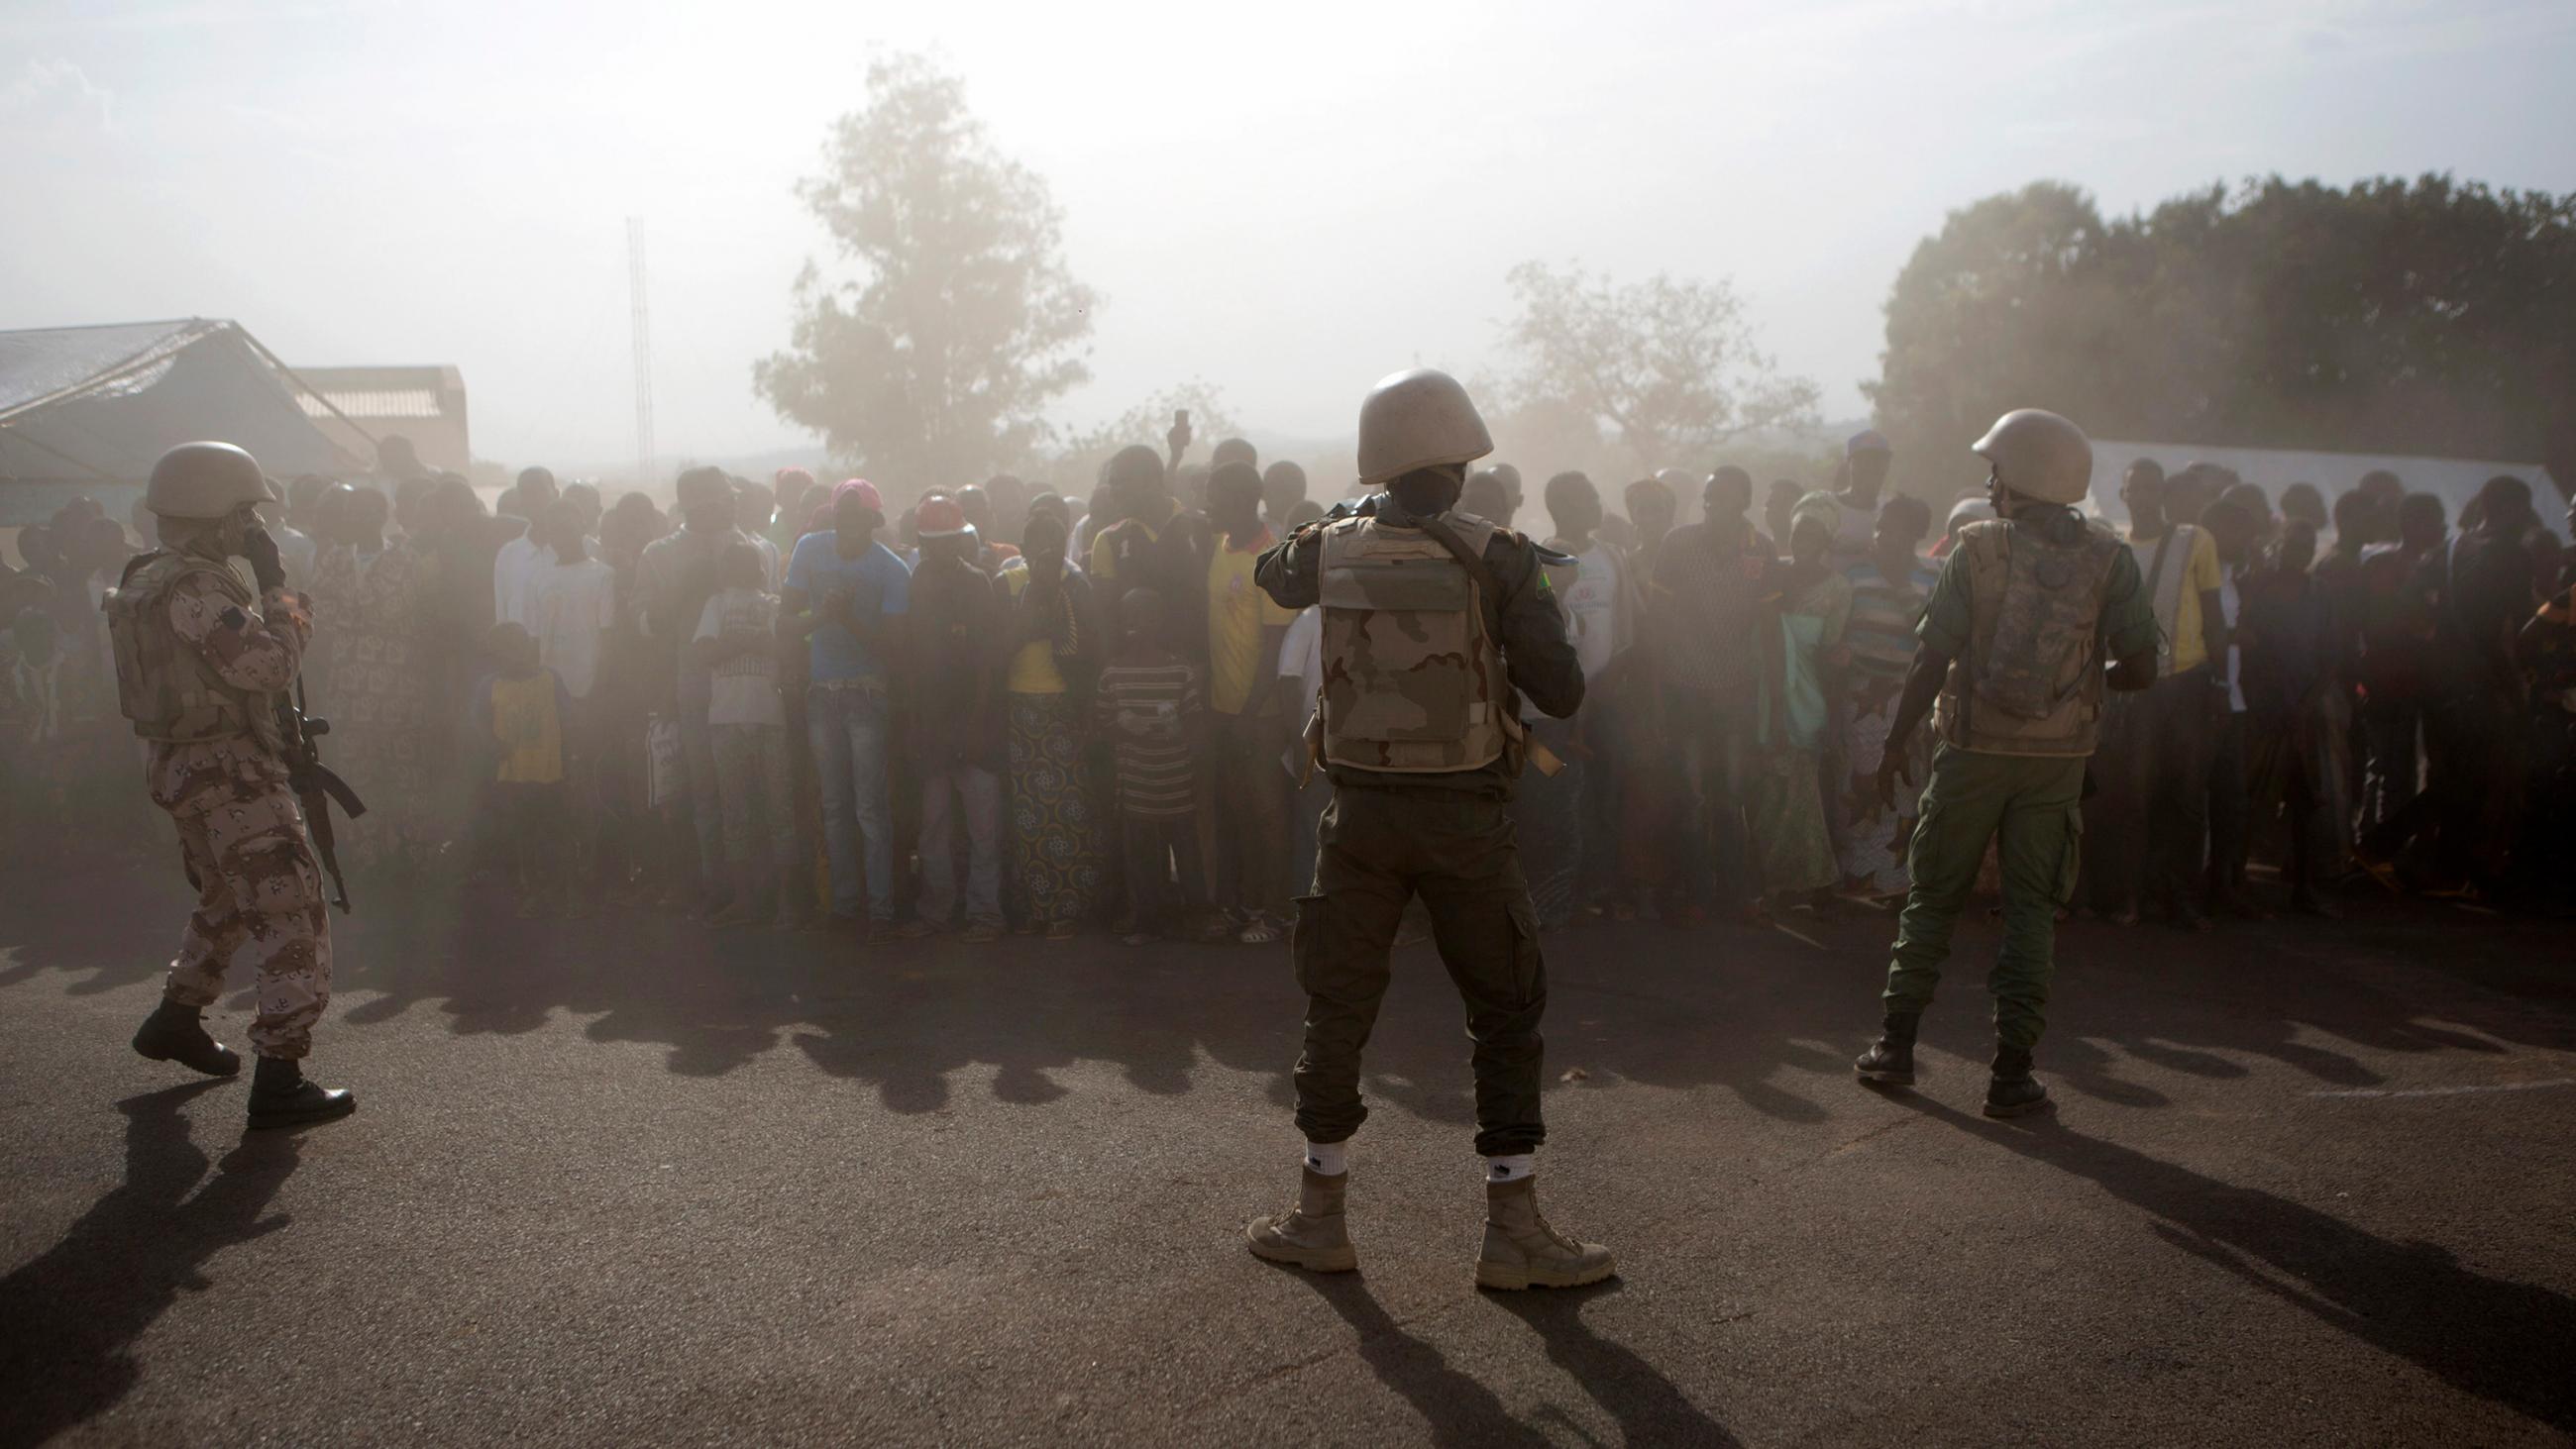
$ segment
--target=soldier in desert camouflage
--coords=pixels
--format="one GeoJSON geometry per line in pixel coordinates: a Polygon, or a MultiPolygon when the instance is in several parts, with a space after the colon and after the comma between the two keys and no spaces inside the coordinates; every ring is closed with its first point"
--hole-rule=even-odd
{"type": "Polygon", "coordinates": [[[1299,899],[1293,941],[1296,976],[1309,998],[1295,1082],[1304,1153],[1298,1205],[1247,1226],[1252,1253],[1315,1271],[1348,1271],[1357,1261],[1345,1224],[1346,1144],[1367,1115],[1358,1091],[1362,1054],[1389,982],[1391,946],[1407,902],[1419,894],[1431,917],[1439,952],[1467,1007],[1487,1205],[1477,1282],[1488,1287],[1570,1286],[1597,1281],[1615,1270],[1609,1250],[1561,1236],[1537,1213],[1532,1155],[1543,1139],[1540,1023],[1547,994],[1535,919],[1514,843],[1508,807],[1524,756],[1518,695],[1560,719],[1580,705],[1584,681],[1536,547],[1506,527],[1455,510],[1469,462],[1492,451],[1487,430],[1461,386],[1445,374],[1419,369],[1383,379],[1363,404],[1358,431],[1361,483],[1383,490],[1372,512],[1310,524],[1261,557],[1256,580],[1284,608],[1322,607],[1323,686],[1309,742],[1335,787],[1319,828],[1319,857],[1311,893],[1299,899]]]}
{"type": "Polygon", "coordinates": [[[201,1012],[218,998],[229,965],[250,966],[258,1008],[249,1035],[258,1058],[249,1104],[251,1128],[285,1127],[337,1118],[355,1109],[352,1095],[304,1080],[300,1065],[330,993],[330,948],[323,881],[290,780],[277,701],[294,683],[312,627],[309,599],[289,589],[276,545],[255,519],[254,507],[277,496],[248,452],[224,443],[202,442],[175,447],[156,464],[145,496],[164,547],[133,559],[104,604],[115,649],[121,708],[147,746],[146,782],[153,801],[173,819],[189,873],[200,894],[158,1005],[132,1040],[138,1053],[223,1077],[239,1073],[239,1057],[205,1031],[201,1012]],[[257,592],[233,570],[233,557],[248,561],[257,592]]]}

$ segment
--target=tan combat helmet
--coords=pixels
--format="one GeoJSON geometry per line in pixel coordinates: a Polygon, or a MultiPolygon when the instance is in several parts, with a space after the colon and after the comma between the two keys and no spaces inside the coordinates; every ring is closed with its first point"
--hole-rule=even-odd
{"type": "Polygon", "coordinates": [[[164,453],[151,473],[144,501],[148,511],[162,518],[214,520],[222,518],[241,505],[283,501],[281,495],[269,485],[257,461],[246,450],[226,442],[204,441],[181,444],[164,453]]]}
{"type": "Polygon", "coordinates": [[[2093,453],[2088,439],[2081,429],[2069,419],[2047,410],[2026,408],[2005,413],[1971,449],[1988,460],[2004,485],[2019,495],[2044,502],[2072,506],[2083,503],[2090,488],[2093,453]]]}
{"type": "Polygon", "coordinates": [[[1362,405],[1359,424],[1358,463],[1361,484],[1376,486],[1423,467],[1470,462],[1491,452],[1494,445],[1482,419],[1461,385],[1448,374],[1432,369],[1412,369],[1380,379],[1362,405]]]}

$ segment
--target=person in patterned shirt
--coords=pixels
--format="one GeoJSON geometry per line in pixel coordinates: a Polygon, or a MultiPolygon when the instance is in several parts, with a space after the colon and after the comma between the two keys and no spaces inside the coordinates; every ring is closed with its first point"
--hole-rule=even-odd
{"type": "Polygon", "coordinates": [[[133,559],[106,604],[117,657],[121,707],[148,745],[147,783],[153,802],[172,817],[199,900],[167,978],[163,1000],[133,1039],[138,1053],[225,1077],[239,1072],[239,1058],[207,1034],[200,1015],[218,998],[227,969],[238,962],[253,970],[258,1008],[249,1036],[259,1058],[248,1107],[254,1130],[329,1120],[355,1110],[353,1096],[306,1080],[299,1067],[329,996],[331,954],[322,879],[290,781],[276,701],[294,683],[313,629],[309,598],[288,588],[276,544],[257,524],[254,507],[276,495],[249,454],[225,443],[191,443],[172,450],[156,465],[146,496],[165,548],[133,559]],[[228,559],[247,558],[258,591],[245,586],[228,559]]]}

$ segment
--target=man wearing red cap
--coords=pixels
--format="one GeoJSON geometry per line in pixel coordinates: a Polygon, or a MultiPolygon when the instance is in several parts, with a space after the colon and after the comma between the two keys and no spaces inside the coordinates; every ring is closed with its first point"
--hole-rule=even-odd
{"type": "Polygon", "coordinates": [[[833,491],[830,526],[797,540],[782,593],[782,631],[807,641],[809,657],[808,730],[822,801],[834,923],[854,924],[860,919],[863,897],[871,941],[893,934],[893,826],[887,778],[890,632],[908,609],[910,569],[874,536],[886,524],[881,496],[867,480],[849,479],[833,491]]]}
{"type": "Polygon", "coordinates": [[[969,843],[962,940],[979,944],[998,939],[1003,922],[999,899],[1000,768],[1004,757],[1002,670],[1007,623],[999,595],[976,561],[978,540],[957,497],[935,492],[920,503],[916,521],[921,557],[912,577],[907,629],[914,669],[911,757],[922,779],[920,853],[922,876],[915,919],[902,930],[907,937],[927,936],[950,926],[959,906],[953,829],[962,807],[969,843]]]}

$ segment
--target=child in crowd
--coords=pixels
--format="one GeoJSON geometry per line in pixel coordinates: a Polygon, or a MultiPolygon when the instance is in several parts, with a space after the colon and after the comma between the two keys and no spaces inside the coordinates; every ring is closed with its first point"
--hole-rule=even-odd
{"type": "Polygon", "coordinates": [[[784,702],[779,692],[778,597],[765,592],[766,567],[763,555],[748,542],[728,546],[717,558],[717,589],[700,612],[691,647],[711,676],[709,722],[726,855],[736,881],[730,901],[707,920],[710,926],[729,927],[754,922],[758,904],[776,876],[776,926],[796,930],[804,921],[797,884],[798,851],[791,802],[791,759],[787,748],[784,702]],[[768,846],[766,869],[758,857],[761,840],[768,846]],[[762,829],[755,835],[755,814],[762,829]]]}
{"type": "Polygon", "coordinates": [[[571,706],[558,675],[540,664],[537,640],[518,623],[501,623],[488,632],[483,652],[492,671],[472,698],[477,736],[493,756],[493,801],[502,848],[520,897],[518,913],[523,920],[540,914],[551,900],[573,909],[566,728],[571,706]]]}
{"type": "Polygon", "coordinates": [[[1098,678],[1095,707],[1101,731],[1114,743],[1116,789],[1130,907],[1121,929],[1126,945],[1143,945],[1161,935],[1182,936],[1185,913],[1204,903],[1206,892],[1193,814],[1197,779],[1196,753],[1204,730],[1204,701],[1198,670],[1172,650],[1165,601],[1151,589],[1133,589],[1122,596],[1119,609],[1121,642],[1098,678]]]}

